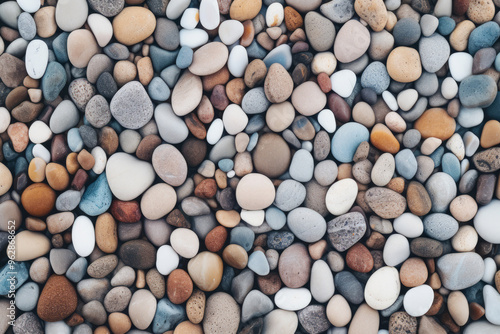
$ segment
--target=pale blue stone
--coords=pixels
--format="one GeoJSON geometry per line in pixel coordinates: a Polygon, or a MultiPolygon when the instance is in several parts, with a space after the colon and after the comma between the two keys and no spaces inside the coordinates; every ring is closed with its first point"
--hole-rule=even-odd
{"type": "Polygon", "coordinates": [[[355,153],[359,145],[363,142],[369,140],[369,132],[367,128],[362,125],[354,122],[350,122],[345,124],[338,128],[334,135],[332,139],[331,146],[331,150],[333,155],[335,159],[343,163],[347,163],[352,162],[355,153]]]}
{"type": "Polygon", "coordinates": [[[17,291],[16,296],[16,306],[22,311],[27,312],[32,311],[36,307],[40,291],[39,292],[39,287],[36,283],[32,282],[28,282],[20,287],[17,291]]]}
{"type": "Polygon", "coordinates": [[[286,223],[286,216],[284,212],[277,208],[273,206],[272,206],[267,209],[266,208],[265,216],[265,220],[268,224],[273,230],[280,230],[286,223]]]}
{"type": "Polygon", "coordinates": [[[406,179],[410,180],[414,177],[417,171],[418,164],[415,157],[413,153],[410,149],[404,149],[396,154],[395,159],[396,169],[399,174],[406,179]]]}
{"type": "Polygon", "coordinates": [[[257,274],[257,275],[262,276],[268,275],[270,271],[269,264],[269,263],[264,253],[260,251],[254,251],[249,257],[248,264],[248,268],[250,269],[257,274]]]}
{"type": "Polygon", "coordinates": [[[108,184],[105,171],[97,179],[96,181],[89,185],[84,194],[80,202],[79,207],[83,212],[90,216],[96,216],[101,214],[107,211],[111,205],[112,199],[112,194],[108,184]]]}
{"type": "Polygon", "coordinates": [[[453,154],[448,152],[443,155],[441,164],[442,166],[442,171],[447,174],[451,176],[454,180],[456,183],[460,180],[461,173],[460,168],[460,163],[457,157],[453,154]]]}
{"type": "Polygon", "coordinates": [[[185,309],[182,305],[178,305],[174,304],[167,298],[163,298],[158,302],[155,315],[153,319],[152,325],[153,333],[157,334],[172,330],[181,322],[186,319],[185,309]]]}
{"type": "Polygon", "coordinates": [[[67,136],[68,147],[70,148],[72,152],[78,152],[82,150],[83,148],[83,140],[77,128],[73,128],[68,131],[67,136]]]}
{"type": "Polygon", "coordinates": [[[451,239],[455,235],[458,230],[459,226],[458,222],[451,216],[447,214],[441,213],[434,213],[424,217],[423,221],[424,229],[425,234],[430,237],[434,239],[442,241],[451,239]]]}
{"type": "Polygon", "coordinates": [[[220,168],[223,172],[227,172],[226,173],[233,169],[234,165],[234,164],[233,160],[229,159],[223,159],[218,162],[219,169],[220,168]]]}
{"type": "Polygon", "coordinates": [[[233,228],[230,233],[230,243],[239,245],[244,248],[247,252],[250,251],[253,245],[255,238],[255,234],[250,228],[242,226],[238,226],[238,227],[233,228]]]}
{"type": "Polygon", "coordinates": [[[4,265],[0,271],[0,295],[4,296],[8,294],[11,289],[11,282],[12,284],[13,290],[17,290],[28,278],[28,269],[25,262],[16,261],[10,265],[8,262],[4,265]]]}
{"type": "Polygon", "coordinates": [[[283,44],[273,49],[271,52],[268,53],[268,54],[263,60],[268,69],[273,63],[278,63],[282,65],[286,70],[290,69],[292,65],[292,59],[291,48],[287,44],[283,44]]]}

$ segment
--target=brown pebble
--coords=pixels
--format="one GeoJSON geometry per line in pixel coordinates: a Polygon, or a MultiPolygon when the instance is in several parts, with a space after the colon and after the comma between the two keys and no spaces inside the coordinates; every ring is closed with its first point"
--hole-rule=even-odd
{"type": "Polygon", "coordinates": [[[127,201],[113,200],[110,209],[111,213],[115,219],[121,222],[130,223],[134,223],[139,221],[142,217],[138,201],[127,201]]]}
{"type": "Polygon", "coordinates": [[[485,313],[485,309],[479,304],[475,302],[473,302],[469,304],[469,306],[470,318],[474,321],[478,320],[482,317],[483,317],[485,313]]]}
{"type": "Polygon", "coordinates": [[[410,258],[405,261],[401,267],[400,272],[400,279],[402,284],[407,287],[415,287],[423,284],[426,282],[428,275],[427,269],[423,260],[419,258],[410,258]]]}
{"type": "Polygon", "coordinates": [[[203,141],[206,137],[206,133],[207,133],[206,129],[204,125],[199,119],[196,115],[195,113],[190,113],[184,117],[184,120],[191,134],[195,137],[203,141]]]}
{"type": "Polygon", "coordinates": [[[88,170],[92,169],[95,163],[95,160],[93,156],[85,149],[83,149],[78,155],[77,159],[79,164],[83,169],[88,170]]]}
{"type": "Polygon", "coordinates": [[[186,304],[186,311],[188,319],[195,324],[200,324],[204,317],[206,300],[205,293],[199,289],[195,289],[188,300],[186,304]]]}
{"type": "Polygon", "coordinates": [[[215,253],[221,250],[225,243],[228,235],[227,230],[222,226],[217,226],[209,232],[205,238],[205,245],[207,249],[208,250],[215,253]]]}
{"type": "Polygon", "coordinates": [[[41,320],[52,322],[63,320],[69,316],[76,310],[77,304],[77,295],[75,289],[70,281],[64,276],[52,275],[47,281],[40,295],[37,305],[37,313],[41,320]]]}
{"type": "Polygon", "coordinates": [[[439,313],[443,306],[444,300],[443,296],[436,291],[434,291],[434,299],[432,304],[430,308],[426,314],[427,316],[431,316],[435,315],[439,313]]]}
{"type": "Polygon", "coordinates": [[[174,269],[169,275],[167,281],[167,293],[168,297],[172,303],[177,304],[181,304],[188,300],[193,292],[193,283],[190,277],[187,272],[181,269],[174,269]]]}
{"type": "Polygon", "coordinates": [[[135,153],[138,158],[145,161],[151,161],[154,149],[160,145],[162,141],[160,137],[156,135],[152,134],[153,135],[148,135],[143,138],[142,139],[139,144],[137,148],[135,153]]]}
{"type": "Polygon", "coordinates": [[[246,88],[244,80],[245,79],[239,78],[235,78],[227,83],[226,88],[226,94],[228,99],[233,103],[237,104],[241,104],[244,94],[245,96],[246,88]]]}
{"type": "Polygon", "coordinates": [[[276,293],[281,287],[282,283],[279,276],[277,272],[274,271],[269,274],[265,276],[258,276],[257,279],[257,283],[261,292],[267,295],[272,295],[276,293]]]}

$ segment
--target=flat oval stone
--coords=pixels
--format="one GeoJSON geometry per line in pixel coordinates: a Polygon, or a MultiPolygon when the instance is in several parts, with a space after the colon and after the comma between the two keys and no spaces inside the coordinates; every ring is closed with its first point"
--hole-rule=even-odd
{"type": "Polygon", "coordinates": [[[362,125],[354,122],[350,122],[345,124],[338,128],[334,135],[332,139],[331,146],[331,150],[334,158],[341,162],[347,163],[352,162],[356,150],[361,143],[369,140],[369,132],[367,128],[362,125]]]}
{"type": "Polygon", "coordinates": [[[189,71],[185,71],[183,75],[179,79],[173,89],[171,98],[172,108],[174,112],[177,116],[183,116],[189,113],[195,109],[199,104],[202,98],[203,92],[201,79],[196,75],[189,71]]]}
{"type": "Polygon", "coordinates": [[[111,113],[116,120],[124,127],[128,129],[139,129],[148,123],[151,119],[153,115],[153,104],[142,84],[137,81],[131,81],[119,89],[111,101],[110,108],[111,113]]]}
{"type": "Polygon", "coordinates": [[[405,211],[406,207],[406,199],[401,195],[391,189],[378,187],[374,187],[369,189],[365,192],[365,200],[368,205],[376,214],[382,218],[389,219],[398,217],[405,211]]]}
{"type": "Polygon", "coordinates": [[[451,239],[455,235],[458,230],[459,226],[458,222],[451,216],[443,213],[435,213],[425,216],[423,221],[424,227],[424,232],[430,237],[434,239],[443,241],[451,239]]]}
{"type": "Polygon", "coordinates": [[[287,218],[287,222],[288,226],[295,236],[301,240],[310,243],[315,242],[321,239],[324,235],[326,231],[326,223],[324,219],[320,214],[313,210],[308,208],[298,208],[293,210],[288,214],[287,218]]]}
{"type": "Polygon", "coordinates": [[[474,226],[479,236],[488,242],[494,243],[495,244],[500,243],[500,229],[497,224],[494,223],[496,219],[500,213],[500,200],[493,199],[490,203],[484,206],[480,207],[474,219],[474,226]]]}
{"type": "Polygon", "coordinates": [[[34,79],[40,79],[44,74],[47,67],[49,54],[47,44],[40,40],[34,40],[29,43],[26,52],[25,64],[28,75],[34,79]]]}
{"type": "Polygon", "coordinates": [[[219,285],[221,283],[223,271],[223,263],[221,258],[214,253],[205,251],[198,254],[188,262],[188,272],[197,287],[204,291],[214,291],[219,285]]]}
{"type": "Polygon", "coordinates": [[[270,179],[261,174],[256,173],[252,173],[244,176],[239,182],[236,189],[236,199],[238,203],[243,209],[250,210],[259,210],[264,209],[271,205],[275,198],[275,189],[270,179]]]}
{"type": "Polygon", "coordinates": [[[187,175],[187,163],[183,156],[177,148],[169,144],[162,144],[154,150],[152,158],[152,164],[157,175],[165,182],[174,187],[182,185],[186,179],[187,175]]]}
{"type": "Polygon", "coordinates": [[[461,290],[472,286],[481,280],[484,273],[484,263],[480,255],[476,253],[467,252],[463,253],[457,253],[447,254],[438,259],[436,263],[436,269],[440,277],[444,287],[450,290],[461,290]]]}
{"type": "Polygon", "coordinates": [[[376,310],[382,310],[392,305],[396,300],[399,295],[400,289],[401,288],[399,278],[399,274],[396,268],[392,267],[382,267],[373,273],[368,280],[365,287],[365,299],[367,304],[372,308],[376,310]]]}
{"type": "Polygon", "coordinates": [[[80,216],[75,219],[73,224],[72,231],[72,241],[75,251],[78,255],[82,257],[86,257],[90,255],[94,249],[95,245],[95,235],[94,226],[92,222],[88,217],[84,216],[80,216]]]}
{"type": "Polygon", "coordinates": [[[204,45],[194,52],[193,57],[193,61],[189,67],[189,71],[193,74],[199,76],[205,76],[216,73],[218,71],[225,65],[227,61],[229,56],[229,52],[227,47],[223,43],[219,42],[212,42],[204,45]]]}
{"type": "Polygon", "coordinates": [[[108,159],[106,167],[106,177],[110,188],[114,196],[123,201],[127,201],[135,199],[147,189],[148,189],[153,182],[155,177],[154,170],[150,163],[138,159],[126,153],[120,152],[114,154],[108,159]]]}
{"type": "Polygon", "coordinates": [[[145,289],[140,289],[135,291],[130,300],[128,308],[128,312],[130,320],[135,327],[141,330],[147,329],[152,322],[156,312],[157,308],[157,302],[155,297],[149,290],[145,289]]]}
{"type": "Polygon", "coordinates": [[[370,34],[367,28],[358,21],[354,20],[350,20],[345,23],[339,31],[335,39],[334,50],[335,56],[339,62],[347,63],[351,62],[362,56],[367,50],[370,44],[370,34]],[[356,43],[351,42],[355,39],[356,43]]]}
{"type": "Polygon", "coordinates": [[[448,174],[441,172],[432,175],[428,180],[426,184],[426,188],[432,202],[432,212],[445,212],[448,208],[450,203],[456,196],[457,189],[456,184],[452,177],[448,174]]]}
{"type": "Polygon", "coordinates": [[[274,299],[275,305],[282,310],[291,311],[297,311],[306,307],[311,302],[312,298],[311,294],[308,289],[304,288],[299,288],[295,289],[286,287],[284,287],[277,292],[274,299]]]}
{"type": "Polygon", "coordinates": [[[286,286],[290,288],[299,288],[305,285],[309,281],[311,266],[311,260],[305,246],[297,243],[292,245],[284,250],[281,255],[279,260],[278,269],[281,279],[286,286]]]}
{"type": "MultiPolygon", "coordinates": [[[[44,255],[48,253],[50,249],[50,240],[44,235],[40,233],[26,230],[17,233],[16,238],[14,258],[17,261],[29,261],[35,259],[44,255]]],[[[10,251],[8,254],[11,255],[10,251]]]]}
{"type": "Polygon", "coordinates": [[[147,241],[138,239],[125,242],[119,249],[119,255],[120,259],[124,262],[124,264],[136,269],[143,269],[143,270],[151,268],[155,266],[156,258],[156,250],[154,246],[147,241]]]}
{"type": "Polygon", "coordinates": [[[461,104],[465,107],[469,108],[478,107],[482,108],[490,106],[493,102],[496,96],[497,92],[495,81],[491,77],[487,75],[474,75],[466,78],[460,83],[458,96],[459,96],[461,104]]]}
{"type": "Polygon", "coordinates": [[[347,213],[354,203],[355,200],[358,193],[358,187],[355,181],[351,178],[347,178],[338,181],[334,183],[329,189],[326,195],[325,201],[328,211],[334,215],[338,216],[347,213]]]}
{"type": "Polygon", "coordinates": [[[156,20],[154,14],[149,10],[143,7],[135,6],[125,8],[113,19],[113,32],[115,37],[119,42],[128,46],[141,42],[148,37],[154,32],[156,25],[156,20]]]}
{"type": "Polygon", "coordinates": [[[178,144],[182,142],[188,137],[189,131],[184,121],[174,113],[171,105],[167,103],[162,103],[156,107],[154,112],[154,116],[161,138],[170,144],[178,144]]]}

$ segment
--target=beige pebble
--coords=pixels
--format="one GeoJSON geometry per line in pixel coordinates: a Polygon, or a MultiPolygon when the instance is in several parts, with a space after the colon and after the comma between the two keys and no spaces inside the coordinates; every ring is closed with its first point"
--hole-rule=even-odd
{"type": "Polygon", "coordinates": [[[54,35],[57,30],[57,25],[55,19],[55,6],[47,6],[41,8],[35,13],[34,18],[37,30],[37,35],[43,38],[48,38],[54,35]]]}
{"type": "Polygon", "coordinates": [[[475,229],[470,225],[465,225],[461,227],[453,237],[451,241],[453,249],[459,252],[468,252],[473,251],[478,241],[478,235],[475,229]]]}
{"type": "Polygon", "coordinates": [[[425,139],[421,146],[421,153],[425,155],[429,155],[431,154],[441,145],[442,141],[441,139],[434,137],[430,137],[426,139],[425,139]]]}
{"type": "Polygon", "coordinates": [[[130,318],[126,315],[127,314],[116,312],[114,312],[108,315],[108,323],[111,330],[113,334],[123,334],[127,333],[130,329],[132,325],[130,318]]]}
{"type": "Polygon", "coordinates": [[[154,73],[152,62],[150,57],[142,57],[137,63],[137,69],[139,80],[144,86],[147,86],[151,81],[153,79],[154,73]]]}
{"type": "Polygon", "coordinates": [[[450,44],[455,51],[465,51],[467,47],[470,33],[474,30],[476,26],[472,21],[468,20],[464,20],[456,25],[455,29],[454,29],[449,38],[450,44]]]}
{"type": "Polygon", "coordinates": [[[119,86],[122,86],[127,83],[135,79],[135,78],[137,74],[137,69],[135,64],[127,60],[121,60],[123,61],[118,61],[115,65],[113,72],[113,76],[119,86]]]}
{"type": "Polygon", "coordinates": [[[407,83],[412,82],[416,80],[421,76],[422,70],[420,59],[420,56],[417,50],[409,47],[396,47],[389,55],[387,61],[387,70],[391,78],[402,83],[407,83]]]}
{"type": "Polygon", "coordinates": [[[245,151],[248,145],[250,139],[248,135],[249,134],[247,134],[243,132],[239,132],[235,137],[235,145],[237,152],[241,153],[245,151]]]}
{"type": "Polygon", "coordinates": [[[475,23],[479,25],[492,20],[495,15],[495,5],[493,0],[471,0],[467,12],[467,16],[475,23]]]}
{"type": "Polygon", "coordinates": [[[127,7],[120,12],[113,20],[113,32],[115,37],[119,42],[129,46],[140,42],[146,39],[154,32],[156,25],[155,15],[149,10],[143,7],[127,7]]]}
{"type": "Polygon", "coordinates": [[[448,297],[447,304],[450,314],[455,322],[459,326],[464,326],[469,318],[469,308],[467,299],[464,294],[460,291],[452,291],[448,297]]]}
{"type": "Polygon", "coordinates": [[[387,18],[387,22],[385,28],[387,31],[392,32],[393,29],[398,20],[396,14],[390,11],[388,11],[387,18]]]}
{"type": "Polygon", "coordinates": [[[478,209],[478,206],[475,200],[469,195],[461,195],[452,200],[450,204],[450,211],[453,216],[457,221],[462,222],[466,222],[472,220],[476,214],[478,209]]]}
{"type": "Polygon", "coordinates": [[[272,104],[269,108],[266,114],[266,124],[271,130],[275,132],[279,132],[283,131],[291,125],[294,119],[295,115],[295,111],[291,103],[287,101],[277,104],[272,104]]]}
{"type": "Polygon", "coordinates": [[[83,29],[79,29],[71,32],[67,39],[67,43],[68,57],[72,65],[78,68],[86,68],[90,60],[95,54],[99,53],[100,49],[97,43],[93,34],[89,30],[83,29]]]}
{"type": "Polygon", "coordinates": [[[400,133],[405,131],[406,129],[406,123],[399,113],[390,111],[386,116],[385,119],[385,123],[390,130],[394,132],[400,133]]]}
{"type": "Polygon", "coordinates": [[[372,108],[368,103],[361,101],[356,104],[353,108],[352,113],[352,117],[354,121],[363,125],[368,128],[371,128],[375,123],[375,116],[374,112],[372,108]]]}
{"type": "Polygon", "coordinates": [[[234,170],[235,172],[238,177],[242,177],[252,172],[253,170],[252,156],[251,156],[250,152],[244,152],[240,153],[237,153],[234,159],[234,170]]]}
{"type": "Polygon", "coordinates": [[[351,309],[346,299],[340,294],[335,294],[330,300],[327,305],[326,310],[326,314],[328,319],[333,326],[338,327],[343,327],[347,325],[351,319],[352,315],[351,309]]]}

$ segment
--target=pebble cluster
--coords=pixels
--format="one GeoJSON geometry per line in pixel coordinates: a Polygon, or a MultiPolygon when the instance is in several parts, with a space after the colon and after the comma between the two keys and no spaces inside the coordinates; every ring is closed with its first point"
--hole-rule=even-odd
{"type": "Polygon", "coordinates": [[[500,75],[500,0],[9,0],[0,4],[0,333],[28,334],[120,334],[124,333],[215,334],[397,334],[500,334],[500,95],[498,91],[500,75]],[[11,303],[15,302],[15,327],[10,324],[11,303]]]}

